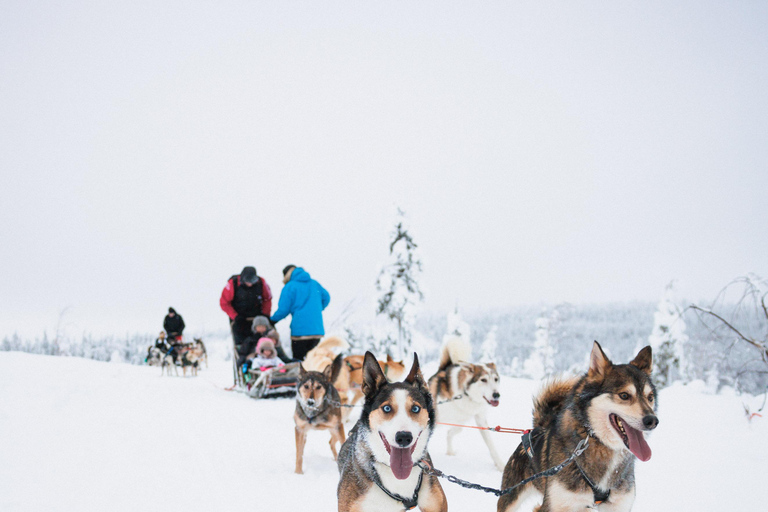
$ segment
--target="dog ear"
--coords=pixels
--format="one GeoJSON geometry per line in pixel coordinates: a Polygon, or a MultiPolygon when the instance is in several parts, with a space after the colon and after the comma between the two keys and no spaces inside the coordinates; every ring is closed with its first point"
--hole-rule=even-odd
{"type": "Polygon", "coordinates": [[[412,367],[408,375],[404,381],[409,384],[422,388],[426,390],[427,386],[425,381],[421,372],[417,354],[414,352],[414,359],[412,367]]]}
{"type": "Polygon", "coordinates": [[[390,363],[394,361],[394,360],[388,352],[387,354],[387,363],[390,363]]]}
{"type": "Polygon", "coordinates": [[[590,365],[588,373],[588,379],[600,381],[604,379],[612,364],[601,348],[600,344],[596,340],[594,342],[590,358],[590,365]]]}
{"type": "Polygon", "coordinates": [[[363,367],[363,378],[362,389],[365,396],[367,397],[375,395],[379,388],[386,384],[387,380],[375,356],[368,350],[365,355],[363,367]]]}
{"type": "Polygon", "coordinates": [[[646,346],[637,354],[634,360],[629,363],[631,365],[649,375],[651,374],[653,365],[652,358],[652,350],[651,346],[646,346]]]}
{"type": "Polygon", "coordinates": [[[487,363],[485,363],[485,365],[494,371],[498,371],[497,370],[495,363],[491,362],[487,363]]]}
{"type": "Polygon", "coordinates": [[[341,369],[343,356],[339,353],[330,365],[326,367],[323,373],[325,378],[331,383],[334,383],[338,377],[341,369]]]}
{"type": "Polygon", "coordinates": [[[303,364],[301,363],[299,363],[299,378],[303,378],[306,374],[307,372],[303,366],[303,364]]]}

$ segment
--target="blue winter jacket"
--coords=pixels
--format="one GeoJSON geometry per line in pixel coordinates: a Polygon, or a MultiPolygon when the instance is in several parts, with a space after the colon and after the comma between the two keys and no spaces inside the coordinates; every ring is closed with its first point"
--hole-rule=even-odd
{"type": "Polygon", "coordinates": [[[288,314],[292,315],[291,326],[291,336],[295,337],[302,336],[325,335],[323,324],[322,312],[330,302],[330,294],[302,268],[298,267],[293,269],[290,280],[281,291],[277,310],[271,318],[271,322],[275,323],[285,318],[288,314]]]}

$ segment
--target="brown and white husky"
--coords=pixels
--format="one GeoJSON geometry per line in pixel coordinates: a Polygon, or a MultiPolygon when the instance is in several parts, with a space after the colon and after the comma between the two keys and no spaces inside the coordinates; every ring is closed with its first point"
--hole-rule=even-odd
{"type": "Polygon", "coordinates": [[[341,420],[340,401],[339,395],[332,383],[337,376],[342,363],[342,356],[338,355],[322,372],[308,371],[301,364],[297,389],[296,404],[294,416],[295,427],[296,459],[295,473],[303,475],[303,454],[308,432],[312,430],[329,430],[331,435],[330,447],[335,461],[337,458],[336,443],[344,443],[345,439],[343,424],[341,420]]]}
{"type": "Polygon", "coordinates": [[[363,366],[363,390],[365,402],[361,416],[341,449],[338,460],[340,479],[337,491],[339,512],[399,512],[417,507],[424,512],[447,512],[447,504],[445,495],[436,477],[428,475],[416,464],[423,461],[432,464],[426,447],[434,428],[435,416],[432,400],[420,370],[417,356],[408,375],[403,382],[389,383],[373,353],[366,352],[363,366]]]}

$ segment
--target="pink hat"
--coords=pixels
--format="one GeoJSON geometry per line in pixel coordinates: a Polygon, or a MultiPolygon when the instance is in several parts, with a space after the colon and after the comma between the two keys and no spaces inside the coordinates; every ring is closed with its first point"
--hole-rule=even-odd
{"type": "Polygon", "coordinates": [[[275,349],[274,341],[267,337],[263,337],[258,340],[256,349],[259,354],[266,350],[270,350],[274,355],[275,349]]]}

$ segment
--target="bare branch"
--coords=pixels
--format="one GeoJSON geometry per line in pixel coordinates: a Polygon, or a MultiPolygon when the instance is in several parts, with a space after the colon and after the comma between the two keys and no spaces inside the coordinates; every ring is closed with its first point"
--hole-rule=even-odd
{"type": "Polygon", "coordinates": [[[721,316],[714,312],[700,307],[694,304],[691,304],[690,308],[712,316],[717,319],[745,342],[751,345],[761,351],[761,357],[764,362],[768,362],[768,350],[763,344],[745,336],[735,327],[721,316]]]}

